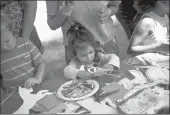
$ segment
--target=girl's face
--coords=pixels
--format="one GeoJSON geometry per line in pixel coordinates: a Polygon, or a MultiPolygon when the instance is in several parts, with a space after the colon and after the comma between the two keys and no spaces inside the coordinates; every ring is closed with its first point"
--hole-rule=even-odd
{"type": "Polygon", "coordinates": [[[93,47],[89,45],[87,45],[87,47],[83,49],[76,49],[76,55],[79,61],[83,64],[88,65],[86,64],[91,64],[93,62],[95,55],[94,47],[93,47]]]}
{"type": "Polygon", "coordinates": [[[16,39],[13,35],[11,31],[10,31],[5,27],[2,26],[1,29],[1,51],[5,51],[10,50],[14,48],[16,44],[16,39]]]}

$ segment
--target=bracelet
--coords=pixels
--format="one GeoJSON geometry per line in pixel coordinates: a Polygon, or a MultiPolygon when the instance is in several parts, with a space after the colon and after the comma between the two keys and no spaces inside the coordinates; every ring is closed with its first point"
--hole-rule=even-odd
{"type": "Polygon", "coordinates": [[[94,78],[95,77],[93,72],[91,75],[91,78],[94,78]]]}

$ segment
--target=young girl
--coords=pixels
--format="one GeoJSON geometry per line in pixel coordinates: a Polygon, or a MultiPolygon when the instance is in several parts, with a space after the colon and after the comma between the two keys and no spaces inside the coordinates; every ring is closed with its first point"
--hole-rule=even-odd
{"type": "Polygon", "coordinates": [[[136,54],[151,53],[161,53],[166,54],[164,53],[169,53],[169,20],[167,15],[169,11],[169,1],[167,0],[139,0],[134,2],[134,7],[139,13],[143,13],[143,15],[137,25],[131,38],[129,45],[128,53],[138,55],[136,54]]]}
{"type": "Polygon", "coordinates": [[[74,56],[70,63],[65,67],[64,72],[65,77],[69,79],[89,79],[93,77],[97,77],[93,74],[87,71],[83,70],[79,70],[82,65],[83,65],[86,67],[91,67],[95,66],[103,68],[112,69],[114,70],[119,69],[120,62],[118,57],[114,54],[105,54],[101,52],[94,41],[92,34],[79,24],[75,24],[77,25],[71,27],[68,31],[67,34],[69,38],[71,40],[70,44],[72,49],[71,49],[74,55],[74,56]]]}

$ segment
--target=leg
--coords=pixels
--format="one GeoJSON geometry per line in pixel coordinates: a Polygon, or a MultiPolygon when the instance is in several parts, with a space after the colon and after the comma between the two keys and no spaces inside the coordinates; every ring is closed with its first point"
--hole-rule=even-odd
{"type": "Polygon", "coordinates": [[[113,40],[110,41],[106,44],[103,46],[102,47],[107,54],[114,54],[118,55],[118,48],[116,42],[113,40]]]}
{"type": "Polygon", "coordinates": [[[39,50],[42,55],[44,51],[44,48],[40,40],[35,27],[34,25],[32,32],[30,36],[30,39],[33,43],[39,50]]]}

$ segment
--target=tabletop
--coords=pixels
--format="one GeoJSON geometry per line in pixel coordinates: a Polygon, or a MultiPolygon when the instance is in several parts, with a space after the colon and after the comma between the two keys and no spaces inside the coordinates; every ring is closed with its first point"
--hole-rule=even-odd
{"type": "MultiPolygon", "coordinates": [[[[130,79],[128,80],[132,80],[136,77],[129,72],[129,70],[136,70],[137,68],[131,65],[131,63],[127,63],[130,61],[131,62],[132,57],[128,59],[122,60],[120,62],[120,70],[121,76],[120,78],[116,77],[109,76],[105,77],[102,77],[95,79],[99,84],[101,88],[105,86],[106,86],[107,83],[112,83],[113,81],[118,82],[123,79],[126,78],[130,79]]],[[[63,72],[61,75],[61,72],[63,68],[59,68],[61,69],[57,72],[54,70],[51,71],[46,74],[46,76],[47,76],[42,84],[38,86],[39,91],[40,90],[47,89],[51,91],[52,92],[57,91],[58,87],[67,81],[63,75],[63,72]]],[[[10,114],[17,110],[21,105],[23,102],[23,100],[22,100],[16,90],[14,93],[6,97],[9,97],[4,101],[4,99],[3,99],[5,96],[4,97],[1,93],[1,98],[3,101],[1,101],[1,113],[8,114],[10,114]]],[[[141,62],[140,58],[133,57],[134,60],[136,60],[143,64],[145,62],[141,62]]]]}

